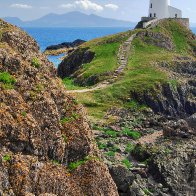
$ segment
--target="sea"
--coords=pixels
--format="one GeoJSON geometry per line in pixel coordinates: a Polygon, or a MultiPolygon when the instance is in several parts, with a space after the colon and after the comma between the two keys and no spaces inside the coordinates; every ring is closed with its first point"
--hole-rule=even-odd
{"type": "MultiPolygon", "coordinates": [[[[123,27],[114,27],[116,28],[110,27],[106,27],[102,28],[98,27],[96,28],[22,28],[35,39],[39,45],[42,52],[46,49],[47,46],[59,44],[65,42],[71,42],[77,39],[81,39],[87,41],[97,38],[125,31],[130,30],[133,28],[123,27]]],[[[48,59],[57,67],[58,65],[61,61],[61,57],[65,56],[64,55],[60,55],[58,56],[48,56],[48,59]]]]}
{"type": "MultiPolygon", "coordinates": [[[[107,27],[102,28],[98,27],[96,28],[23,28],[26,32],[30,34],[38,43],[42,52],[46,49],[47,46],[59,44],[65,42],[71,42],[77,39],[80,39],[88,41],[92,39],[93,39],[121,32],[129,30],[133,29],[132,28],[124,27],[117,27],[113,28],[107,27]]],[[[61,57],[63,57],[63,55],[58,55],[60,56],[48,56],[48,59],[57,67],[58,65],[61,61],[61,57]]],[[[196,34],[196,26],[195,28],[191,28],[194,33],[196,34]]]]}

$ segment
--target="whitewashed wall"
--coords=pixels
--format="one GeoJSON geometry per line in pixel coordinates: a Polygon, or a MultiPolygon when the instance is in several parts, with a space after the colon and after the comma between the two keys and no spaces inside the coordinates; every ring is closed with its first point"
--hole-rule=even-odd
{"type": "Polygon", "coordinates": [[[168,7],[169,11],[169,17],[172,18],[176,18],[176,14],[177,16],[177,18],[182,18],[182,11],[178,9],[171,6],[168,7]]]}
{"type": "Polygon", "coordinates": [[[149,18],[151,13],[153,18],[155,15],[153,14],[156,14],[156,17],[159,19],[165,18],[169,18],[169,12],[168,5],[170,5],[170,0],[150,0],[149,11],[149,18]],[[151,5],[152,3],[152,7],[151,9],[151,5]]]}

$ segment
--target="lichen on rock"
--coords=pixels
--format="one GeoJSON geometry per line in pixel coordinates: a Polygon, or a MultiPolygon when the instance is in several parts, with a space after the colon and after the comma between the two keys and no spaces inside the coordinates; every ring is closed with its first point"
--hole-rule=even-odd
{"type": "Polygon", "coordinates": [[[7,73],[14,78],[13,89],[4,88],[4,83],[0,81],[0,163],[0,194],[11,195],[71,195],[75,196],[84,195],[109,195],[113,196],[118,195],[116,187],[112,179],[106,166],[98,159],[96,161],[88,160],[74,171],[70,172],[68,168],[70,163],[81,160],[88,156],[95,157],[99,157],[99,153],[94,142],[93,136],[86,119],[84,110],[82,106],[78,104],[76,100],[66,94],[63,85],[56,75],[56,70],[43,54],[39,53],[39,47],[35,41],[23,31],[1,20],[0,21],[0,32],[1,36],[0,49],[0,73],[7,73]],[[92,174],[88,172],[92,170],[92,174]]]}

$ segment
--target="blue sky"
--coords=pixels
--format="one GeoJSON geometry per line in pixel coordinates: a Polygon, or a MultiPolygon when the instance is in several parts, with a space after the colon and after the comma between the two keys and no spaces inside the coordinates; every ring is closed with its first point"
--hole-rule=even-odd
{"type": "MultiPolygon", "coordinates": [[[[58,13],[60,14],[72,11],[80,11],[89,14],[93,13],[101,16],[106,17],[126,20],[131,21],[139,21],[141,16],[147,16],[148,10],[149,0],[0,0],[0,17],[11,16],[15,16],[20,18],[24,20],[29,20],[38,18],[49,13],[58,13]]],[[[196,0],[171,0],[171,5],[183,10],[183,17],[189,17],[192,22],[196,23],[196,0]]]]}

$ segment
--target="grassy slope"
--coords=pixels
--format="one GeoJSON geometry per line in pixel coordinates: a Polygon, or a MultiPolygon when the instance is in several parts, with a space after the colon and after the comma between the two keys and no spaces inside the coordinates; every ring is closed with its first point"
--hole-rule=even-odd
{"type": "MultiPolygon", "coordinates": [[[[167,21],[162,23],[157,27],[151,30],[161,32],[168,35],[172,38],[174,43],[176,47],[175,51],[170,52],[165,49],[160,48],[152,45],[148,45],[143,42],[138,38],[133,41],[133,45],[131,53],[129,60],[128,66],[124,72],[119,78],[118,81],[111,86],[107,88],[102,90],[98,90],[94,92],[90,92],[76,95],[77,99],[87,108],[90,118],[94,120],[102,119],[107,110],[114,106],[119,107],[127,107],[139,109],[144,107],[143,106],[139,106],[135,100],[130,100],[130,92],[135,91],[141,93],[147,90],[153,89],[157,84],[162,83],[171,82],[168,76],[169,74],[159,68],[156,64],[164,61],[171,62],[175,56],[184,55],[191,55],[191,45],[195,44],[190,42],[192,34],[184,28],[180,26],[175,22],[171,21],[167,21]]],[[[93,41],[94,45],[91,49],[94,49],[95,52],[98,51],[96,58],[93,62],[85,66],[86,69],[85,74],[90,75],[96,74],[96,73],[112,71],[116,68],[115,60],[118,49],[119,43],[114,46],[115,50],[107,51],[111,47],[111,43],[106,43],[101,41],[98,39],[93,41]],[[105,54],[100,56],[101,52],[105,54]],[[107,65],[111,62],[110,66],[107,65]],[[105,55],[106,52],[109,55],[105,55]],[[100,66],[102,67],[100,70],[100,66]]],[[[92,44],[91,42],[86,44],[92,44]]],[[[105,40],[109,38],[105,38],[105,40]]],[[[108,119],[111,121],[112,119],[108,119]]]]}
{"type": "Polygon", "coordinates": [[[118,51],[121,44],[123,42],[129,38],[134,32],[135,31],[128,31],[126,32],[108,36],[101,38],[95,39],[84,44],[80,47],[90,48],[90,50],[96,54],[95,57],[92,62],[84,65],[83,67],[78,73],[82,78],[86,79],[92,76],[93,75],[98,75],[99,77],[99,81],[102,81],[110,77],[110,73],[115,71],[116,70],[118,66],[117,57],[118,51]]]}

